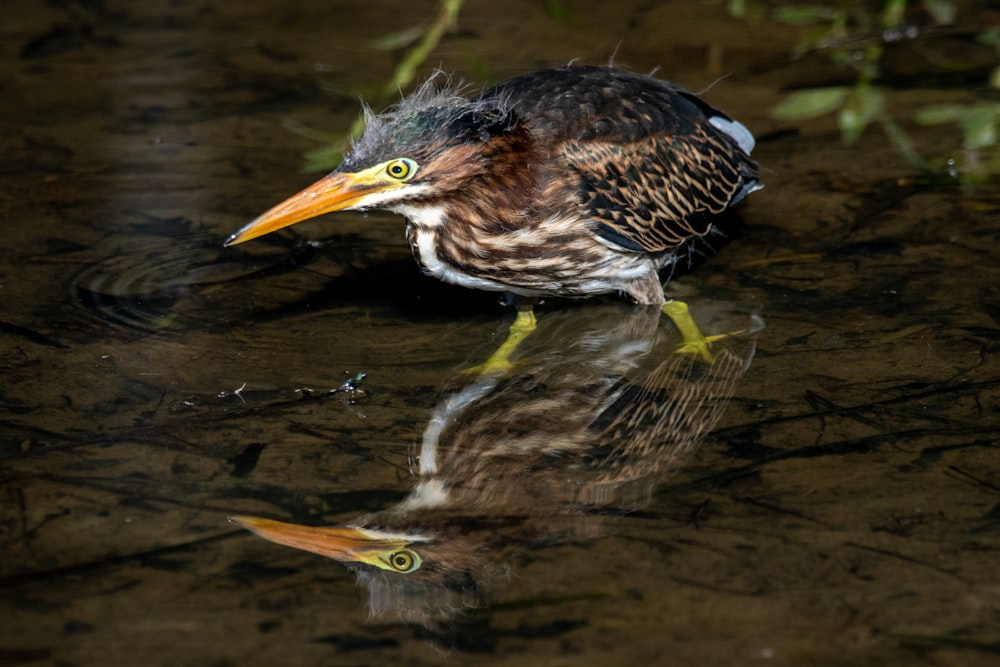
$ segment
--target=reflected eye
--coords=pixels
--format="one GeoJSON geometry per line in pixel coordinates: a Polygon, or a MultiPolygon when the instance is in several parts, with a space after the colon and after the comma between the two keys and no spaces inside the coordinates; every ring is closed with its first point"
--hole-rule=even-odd
{"type": "Polygon", "coordinates": [[[407,158],[400,158],[387,163],[385,169],[385,173],[393,179],[404,181],[409,179],[416,173],[417,165],[414,161],[407,158]]]}
{"type": "Polygon", "coordinates": [[[402,550],[388,554],[387,561],[391,568],[399,572],[409,572],[419,568],[420,562],[415,553],[407,550],[402,550]]]}

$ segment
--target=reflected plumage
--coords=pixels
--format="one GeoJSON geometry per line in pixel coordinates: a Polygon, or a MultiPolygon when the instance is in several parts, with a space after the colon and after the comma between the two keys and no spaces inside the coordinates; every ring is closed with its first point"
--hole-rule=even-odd
{"type": "Polygon", "coordinates": [[[382,116],[368,113],[366,131],[334,172],[254,220],[227,240],[229,246],[331,211],[385,209],[407,217],[407,241],[423,272],[450,283],[525,296],[583,297],[620,290],[642,304],[661,305],[665,301],[659,271],[677,260],[688,241],[709,234],[716,216],[759,187],[757,166],[749,156],[755,142],[748,129],[679,86],[647,76],[607,67],[569,66],[521,75],[467,99],[453,89],[438,90],[433,79],[382,116]]]}
{"type": "Polygon", "coordinates": [[[731,393],[752,359],[760,318],[718,307],[697,312],[711,332],[741,329],[745,334],[724,338],[711,363],[695,355],[674,353],[679,334],[662,322],[659,309],[612,304],[551,313],[515,352],[516,363],[505,373],[486,373],[471,380],[464,372],[456,376],[457,387],[442,397],[411,463],[416,484],[406,500],[343,526],[307,526],[253,517],[234,517],[235,521],[271,541],[327,556],[353,566],[370,591],[372,612],[394,608],[401,616],[418,621],[453,608],[456,598],[477,605],[494,582],[509,576],[511,555],[520,548],[595,537],[609,516],[646,507],[657,484],[695,448],[721,416],[731,393]]]}

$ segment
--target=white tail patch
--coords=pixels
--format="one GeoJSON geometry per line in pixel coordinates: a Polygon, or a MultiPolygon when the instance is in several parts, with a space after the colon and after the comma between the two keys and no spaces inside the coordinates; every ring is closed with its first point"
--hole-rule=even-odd
{"type": "Polygon", "coordinates": [[[713,116],[708,119],[712,125],[732,138],[747,155],[750,155],[755,145],[755,138],[747,127],[737,121],[721,116],[713,116]]]}

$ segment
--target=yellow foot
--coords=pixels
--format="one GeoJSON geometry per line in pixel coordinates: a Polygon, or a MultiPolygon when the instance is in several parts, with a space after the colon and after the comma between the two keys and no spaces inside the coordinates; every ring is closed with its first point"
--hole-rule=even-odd
{"type": "Polygon", "coordinates": [[[465,370],[464,373],[474,375],[481,375],[491,373],[506,373],[512,366],[510,356],[518,346],[537,326],[536,320],[531,305],[517,307],[517,317],[508,330],[507,338],[495,352],[483,363],[465,370]]]}
{"type": "Polygon", "coordinates": [[[669,317],[680,333],[683,341],[678,347],[676,353],[698,354],[706,363],[712,363],[714,359],[709,349],[710,344],[732,335],[736,335],[743,332],[736,332],[706,336],[701,331],[691,317],[686,302],[672,300],[663,304],[661,308],[663,313],[669,317]]]}

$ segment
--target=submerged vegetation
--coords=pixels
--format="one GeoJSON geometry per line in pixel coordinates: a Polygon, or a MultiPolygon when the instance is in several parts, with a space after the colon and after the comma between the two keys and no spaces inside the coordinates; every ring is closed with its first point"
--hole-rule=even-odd
{"type": "Polygon", "coordinates": [[[967,180],[990,178],[1000,170],[997,142],[1000,119],[1000,26],[988,27],[971,35],[958,28],[959,4],[952,0],[886,0],[881,3],[844,0],[837,2],[802,4],[766,3],[753,0],[727,0],[727,8],[732,15],[749,20],[771,20],[802,29],[805,37],[791,56],[798,58],[817,53],[826,53],[833,65],[853,79],[850,83],[811,87],[792,91],[770,111],[774,118],[796,121],[835,113],[842,138],[847,145],[855,144],[869,126],[880,125],[899,154],[916,167],[936,171],[943,166],[949,176],[967,180]],[[938,159],[925,160],[908,132],[903,129],[904,119],[890,102],[893,90],[884,63],[890,49],[911,46],[907,53],[918,56],[911,68],[924,66],[927,79],[948,76],[970,84],[967,88],[980,90],[979,100],[929,104],[910,112],[909,119],[920,125],[954,123],[961,136],[961,147],[938,159]],[[949,56],[931,46],[940,41],[972,41],[979,46],[973,59],[949,56]]]}

